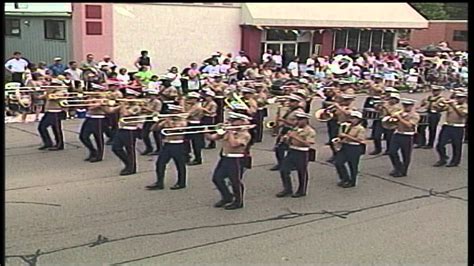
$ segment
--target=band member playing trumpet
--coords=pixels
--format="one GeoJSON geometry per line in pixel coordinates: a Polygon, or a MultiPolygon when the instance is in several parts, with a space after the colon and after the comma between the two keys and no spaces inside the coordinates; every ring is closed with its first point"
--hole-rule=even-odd
{"type": "MultiPolygon", "coordinates": [[[[354,101],[356,96],[351,94],[342,94],[340,97],[339,103],[335,102],[333,105],[335,111],[334,112],[334,116],[336,120],[337,124],[337,125],[334,130],[336,132],[330,132],[330,134],[331,140],[336,137],[339,131],[339,128],[341,124],[346,122],[349,120],[351,111],[352,111],[352,107],[351,106],[354,101]]],[[[327,162],[332,163],[334,163],[336,154],[336,150],[332,142],[331,141],[329,145],[333,154],[332,157],[327,160],[327,162]]]]}
{"type": "MultiPolygon", "coordinates": [[[[142,134],[142,138],[145,145],[145,150],[140,155],[147,155],[149,154],[154,155],[158,155],[161,145],[161,137],[159,132],[157,131],[151,131],[151,127],[156,123],[152,121],[147,121],[143,123],[142,134]],[[156,148],[153,152],[153,147],[150,138],[150,133],[152,132],[155,142],[156,148]]],[[[158,92],[154,90],[150,90],[146,92],[149,96],[149,100],[146,106],[142,109],[147,113],[151,114],[156,113],[160,113],[162,109],[162,102],[158,98],[158,92]]]]}
{"type": "MultiPolygon", "coordinates": [[[[217,208],[225,206],[225,209],[230,210],[238,209],[243,207],[244,185],[242,181],[245,165],[245,161],[248,156],[248,148],[251,138],[251,136],[247,129],[231,130],[220,129],[214,134],[206,134],[206,138],[210,140],[222,140],[222,149],[220,155],[221,157],[214,171],[212,180],[221,195],[222,199],[214,205],[217,208]],[[229,190],[224,179],[228,178],[229,179],[232,187],[232,194],[229,190]]],[[[239,126],[248,125],[251,117],[239,113],[229,112],[229,121],[231,126],[239,126]]]]}
{"type": "Polygon", "coordinates": [[[294,115],[295,115],[297,121],[295,127],[286,133],[286,135],[282,137],[282,141],[286,142],[290,146],[287,154],[281,163],[280,174],[283,186],[283,191],[279,192],[276,196],[281,197],[291,196],[295,198],[306,196],[308,185],[308,172],[307,167],[308,167],[310,147],[315,143],[315,139],[316,133],[314,129],[309,126],[309,120],[312,116],[302,111],[296,111],[294,115]],[[298,174],[299,186],[296,193],[294,195],[290,175],[292,169],[296,169],[298,174]]]}
{"type": "MultiPolygon", "coordinates": [[[[136,146],[136,138],[139,134],[138,128],[139,122],[129,122],[125,123],[119,120],[119,128],[113,139],[112,148],[112,152],[124,163],[125,167],[120,173],[122,176],[135,174],[137,170],[135,144],[136,146]]],[[[121,119],[131,116],[135,116],[141,113],[141,108],[137,99],[134,99],[137,95],[135,91],[128,89],[126,91],[126,100],[116,107],[109,108],[108,112],[113,113],[118,112],[121,119]]]]}
{"type": "MultiPolygon", "coordinates": [[[[175,163],[177,172],[177,183],[169,189],[175,190],[186,188],[186,164],[185,160],[186,154],[184,140],[184,135],[173,135],[164,137],[163,142],[163,146],[158,156],[156,163],[156,173],[157,181],[153,184],[145,187],[148,189],[158,189],[160,190],[164,188],[164,180],[166,168],[167,165],[172,158],[175,163]]],[[[168,118],[158,123],[153,126],[152,130],[158,130],[166,128],[182,127],[186,127],[187,125],[186,119],[180,116],[168,118]]],[[[168,107],[171,114],[183,113],[183,106],[169,104],[168,107]]]]}
{"type": "MultiPolygon", "coordinates": [[[[374,120],[373,127],[374,134],[373,135],[374,150],[368,155],[379,155],[382,151],[382,136],[384,137],[386,144],[386,150],[384,155],[388,155],[389,150],[390,146],[390,143],[394,130],[395,129],[385,128],[382,125],[382,120],[374,120]]],[[[389,116],[394,113],[399,112],[402,108],[400,104],[399,105],[400,99],[400,95],[396,93],[392,93],[388,96],[388,100],[381,104],[376,105],[375,109],[379,111],[381,115],[379,116],[382,117],[389,116]]]]}
{"type": "Polygon", "coordinates": [[[364,152],[365,146],[365,134],[366,130],[362,125],[363,118],[361,113],[357,111],[352,111],[350,114],[350,123],[344,131],[339,134],[336,140],[342,145],[340,150],[337,152],[335,162],[335,167],[341,181],[337,185],[342,187],[347,188],[356,186],[357,182],[358,169],[360,157],[364,152]],[[347,170],[346,163],[349,167],[349,171],[347,170]]]}
{"type": "MultiPolygon", "coordinates": [[[[190,134],[185,136],[186,143],[187,157],[187,161],[188,165],[198,165],[202,164],[202,149],[205,145],[204,140],[204,134],[190,134]],[[194,154],[194,159],[191,163],[190,161],[191,146],[194,154]]],[[[186,95],[185,113],[189,113],[188,120],[188,124],[191,126],[199,126],[204,113],[201,106],[199,102],[200,94],[196,92],[191,92],[186,95]]]]}
{"type": "Polygon", "coordinates": [[[251,123],[256,125],[258,126],[250,130],[250,134],[252,135],[251,144],[253,145],[258,139],[258,127],[262,126],[263,128],[263,123],[261,124],[258,123],[257,115],[258,109],[258,104],[256,100],[254,99],[256,91],[251,88],[245,87],[241,89],[242,97],[243,102],[247,105],[248,109],[247,108],[244,112],[247,116],[252,117],[251,123]]]}
{"type": "Polygon", "coordinates": [[[425,135],[427,127],[426,125],[419,125],[417,131],[417,144],[414,148],[418,148],[431,149],[433,148],[436,136],[438,124],[440,120],[441,116],[440,110],[437,105],[440,102],[444,101],[441,91],[442,87],[432,85],[432,93],[433,94],[422,100],[420,108],[426,107],[428,118],[429,138],[428,143],[426,146],[426,137],[425,135]]]}
{"type": "Polygon", "coordinates": [[[30,92],[22,92],[19,90],[17,90],[16,93],[16,97],[18,100],[19,109],[18,109],[21,114],[21,117],[22,123],[26,123],[26,119],[29,112],[30,114],[32,103],[32,97],[30,92]]]}
{"type": "MultiPolygon", "coordinates": [[[[217,113],[217,107],[218,107],[215,101],[214,102],[215,93],[211,90],[209,89],[204,92],[204,101],[202,104],[203,112],[203,116],[201,122],[202,125],[213,125],[216,123],[215,120],[217,113]]],[[[211,140],[206,148],[205,146],[204,149],[214,149],[216,146],[216,142],[211,140]]]]}
{"type": "MultiPolygon", "coordinates": [[[[106,115],[104,132],[108,139],[106,143],[106,145],[112,145],[112,142],[114,134],[116,133],[118,129],[118,125],[119,115],[118,113],[111,113],[106,115]]],[[[123,94],[120,90],[120,86],[121,86],[119,82],[109,82],[108,84],[108,88],[110,92],[110,94],[108,94],[108,99],[113,100],[120,99],[118,98],[123,98],[123,94]]]]}
{"type": "Polygon", "coordinates": [[[413,144],[413,139],[416,132],[417,124],[420,118],[419,114],[414,111],[415,100],[407,99],[403,99],[401,102],[403,106],[403,110],[391,115],[393,118],[398,120],[396,129],[391,139],[389,151],[389,156],[394,169],[390,174],[393,177],[402,177],[407,176],[408,169],[411,159],[413,144]],[[400,161],[400,157],[398,153],[400,149],[403,158],[403,162],[400,161]]]}
{"type": "Polygon", "coordinates": [[[446,121],[441,130],[436,148],[438,154],[440,158],[438,162],[433,166],[437,167],[445,165],[448,167],[455,167],[459,165],[462,153],[462,144],[465,124],[467,120],[468,111],[468,107],[466,102],[467,94],[463,92],[457,92],[455,95],[455,100],[446,101],[446,121]],[[446,153],[446,149],[445,147],[450,141],[452,144],[453,155],[449,164],[447,166],[446,164],[449,158],[446,153]]]}
{"type": "Polygon", "coordinates": [[[280,118],[277,121],[280,129],[280,133],[276,139],[276,143],[274,149],[275,154],[277,161],[276,165],[269,170],[276,171],[280,170],[281,163],[285,157],[285,154],[288,149],[288,143],[282,142],[282,137],[288,133],[296,124],[297,120],[296,119],[296,112],[298,111],[305,112],[298,104],[304,99],[296,95],[292,94],[287,97],[288,101],[289,108],[285,114],[280,118]]]}
{"type": "Polygon", "coordinates": [[[64,137],[63,137],[61,117],[64,113],[63,109],[59,104],[59,99],[52,99],[55,97],[52,95],[63,95],[64,93],[63,89],[59,85],[58,88],[54,88],[46,91],[46,94],[37,97],[39,98],[37,99],[46,100],[45,107],[45,113],[40,122],[38,128],[38,130],[43,142],[43,146],[38,149],[40,150],[64,150],[64,137]],[[52,128],[56,143],[53,147],[50,136],[48,132],[48,127],[52,128]]]}
{"type": "Polygon", "coordinates": [[[84,160],[92,163],[102,161],[104,153],[104,136],[103,136],[105,124],[106,113],[107,109],[101,102],[102,99],[97,98],[97,101],[91,103],[87,108],[86,117],[82,125],[79,136],[80,140],[89,151],[89,156],[84,160]],[[95,149],[90,138],[92,134],[95,141],[96,147],[95,149]]]}
{"type": "Polygon", "coordinates": [[[255,124],[257,125],[255,130],[256,132],[256,137],[255,142],[258,143],[262,142],[263,138],[264,119],[267,115],[267,109],[266,107],[268,95],[268,90],[266,85],[262,82],[263,83],[257,83],[253,86],[255,86],[256,94],[254,98],[257,104],[257,112],[255,116],[255,124]]]}

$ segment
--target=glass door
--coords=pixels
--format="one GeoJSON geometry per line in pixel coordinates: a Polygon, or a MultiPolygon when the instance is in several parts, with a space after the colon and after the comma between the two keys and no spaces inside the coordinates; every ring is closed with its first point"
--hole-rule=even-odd
{"type": "Polygon", "coordinates": [[[296,43],[284,43],[282,44],[283,48],[282,56],[283,58],[283,66],[285,67],[293,60],[296,55],[297,51],[296,50],[296,43]]]}

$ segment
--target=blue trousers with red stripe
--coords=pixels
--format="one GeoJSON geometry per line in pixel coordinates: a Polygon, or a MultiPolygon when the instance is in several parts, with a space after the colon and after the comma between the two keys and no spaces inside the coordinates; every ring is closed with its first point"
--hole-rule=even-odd
{"type": "Polygon", "coordinates": [[[221,157],[214,171],[212,180],[224,200],[230,200],[234,197],[234,201],[238,204],[242,204],[243,202],[244,184],[242,183],[243,171],[244,173],[243,160],[245,158],[237,158],[221,157]],[[233,192],[232,194],[224,181],[229,178],[232,188],[233,192]]]}
{"type": "Polygon", "coordinates": [[[103,135],[105,124],[104,118],[93,118],[87,117],[82,125],[79,137],[80,140],[89,151],[90,152],[90,156],[101,160],[103,159],[104,151],[104,137],[103,135]],[[95,140],[96,148],[93,145],[90,138],[92,134],[95,140]]]}
{"type": "Polygon", "coordinates": [[[112,150],[115,155],[124,163],[126,169],[131,171],[136,172],[136,155],[135,151],[136,137],[137,133],[135,130],[119,129],[113,139],[112,150]]]}
{"type": "Polygon", "coordinates": [[[290,148],[286,156],[282,162],[280,169],[280,174],[283,186],[285,191],[289,192],[293,192],[291,179],[290,175],[292,170],[295,168],[298,174],[299,185],[297,193],[303,194],[307,194],[308,178],[308,173],[307,169],[309,160],[309,151],[301,151],[295,150],[290,148]]]}
{"type": "Polygon", "coordinates": [[[410,165],[413,146],[413,142],[414,136],[412,135],[406,135],[394,133],[392,137],[390,142],[389,155],[390,159],[395,171],[404,175],[407,175],[409,165],[410,165]],[[401,150],[401,154],[404,162],[401,162],[400,157],[398,151],[401,150]]]}
{"type": "Polygon", "coordinates": [[[61,118],[62,112],[46,112],[39,123],[38,130],[41,137],[44,145],[50,147],[52,146],[52,141],[50,136],[48,132],[48,127],[52,128],[56,143],[56,147],[60,148],[64,148],[64,139],[62,129],[62,125],[61,118]]]}

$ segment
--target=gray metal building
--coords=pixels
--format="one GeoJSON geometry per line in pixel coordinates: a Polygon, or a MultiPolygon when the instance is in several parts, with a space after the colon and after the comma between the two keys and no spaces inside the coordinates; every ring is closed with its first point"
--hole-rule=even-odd
{"type": "Polygon", "coordinates": [[[55,11],[51,12],[23,10],[10,10],[5,11],[5,60],[11,57],[14,51],[18,51],[22,52],[23,56],[35,64],[41,61],[45,61],[48,65],[52,62],[53,58],[58,56],[63,58],[63,62],[66,63],[72,59],[72,16],[71,12],[67,12],[55,11]]]}

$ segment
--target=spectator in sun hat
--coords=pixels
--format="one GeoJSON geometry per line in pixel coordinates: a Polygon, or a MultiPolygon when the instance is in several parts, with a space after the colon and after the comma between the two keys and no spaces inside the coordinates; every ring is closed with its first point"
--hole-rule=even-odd
{"type": "Polygon", "coordinates": [[[52,71],[52,75],[53,77],[57,77],[58,75],[62,75],[66,69],[66,67],[62,62],[62,58],[60,57],[55,57],[54,59],[54,63],[49,66],[48,68],[52,71]]]}

